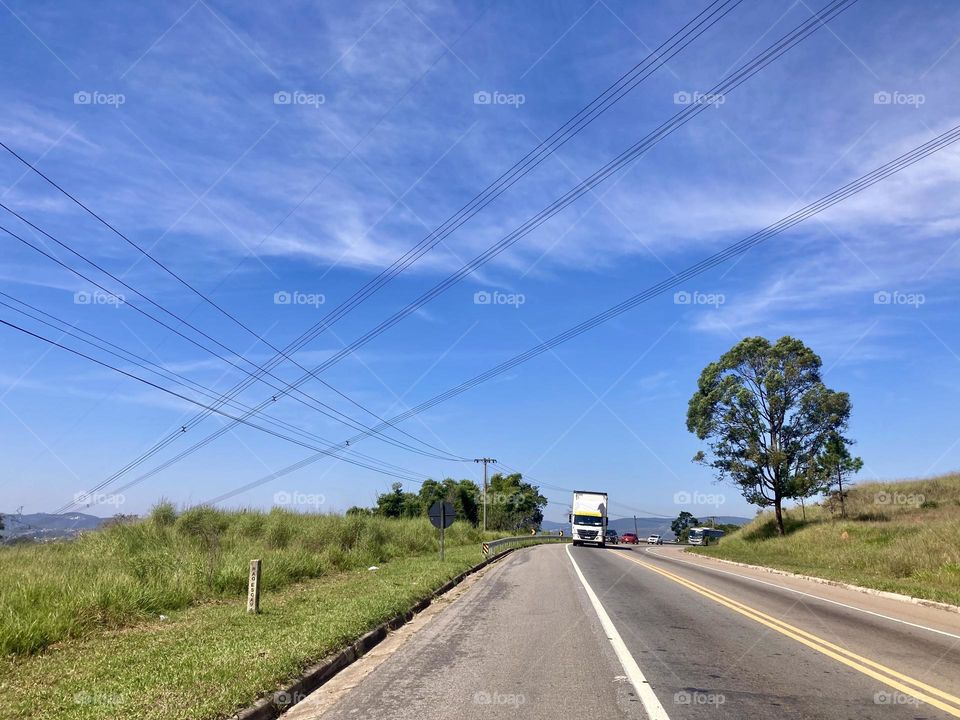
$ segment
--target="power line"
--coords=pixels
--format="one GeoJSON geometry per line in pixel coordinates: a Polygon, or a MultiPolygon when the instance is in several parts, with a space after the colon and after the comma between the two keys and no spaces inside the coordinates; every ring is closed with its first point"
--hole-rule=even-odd
{"type": "MultiPolygon", "coordinates": [[[[392,418],[391,422],[401,422],[446,401],[600,325],[654,298],[732,258],[744,254],[752,248],[887,178],[960,140],[960,124],[942,134],[828,194],[780,220],[647,289],[490,369],[392,418]]],[[[307,457],[266,477],[251,481],[220,497],[231,497],[305,467],[320,458],[307,457]]]]}
{"type": "MultiPolygon", "coordinates": [[[[142,309],[40,247],[1,225],[0,230],[77,276],[110,295],[120,304],[127,306],[249,376],[250,372],[232,360],[200,343],[169,324],[142,309]]],[[[0,206],[57,244],[125,287],[171,317],[186,325],[228,352],[256,368],[256,364],[217,340],[185,319],[167,309],[93,261],[0,202],[0,206]]],[[[270,376],[285,387],[279,387],[263,379],[262,374],[257,379],[286,396],[285,388],[297,391],[297,395],[292,398],[307,407],[354,429],[369,427],[305,392],[291,386],[276,375],[269,372],[270,376]]],[[[444,458],[383,435],[381,431],[390,426],[381,424],[375,432],[380,440],[422,455],[439,459],[461,459],[449,457],[444,458]]],[[[279,395],[274,395],[263,403],[264,407],[278,399],[279,395]]],[[[191,429],[198,421],[181,426],[191,429]]],[[[178,429],[173,436],[178,437],[182,434],[178,429]]]]}
{"type": "MultiPolygon", "coordinates": [[[[326,317],[283,351],[276,350],[283,357],[306,344],[397,275],[543,161],[549,155],[576,135],[656,70],[700,36],[736,7],[743,0],[715,0],[602,93],[474,198],[453,216],[326,317]]],[[[146,252],[79,200],[1,141],[0,146],[98,220],[194,292],[247,330],[252,331],[223,309],[204,296],[165,266],[146,252]]],[[[154,454],[149,449],[146,454],[125,466],[121,475],[154,454]]],[[[253,382],[252,378],[239,384],[227,395],[239,392],[253,382]]],[[[276,355],[265,367],[272,368],[282,360],[276,355]]],[[[166,445],[163,439],[158,444],[157,451],[166,445]]],[[[316,371],[307,371],[310,376],[316,377],[316,371]]],[[[180,435],[169,436],[171,442],[180,435]]],[[[435,450],[440,448],[424,443],[435,450]]]]}
{"type": "MultiPolygon", "coordinates": [[[[0,295],[28,309],[28,311],[0,300],[0,305],[64,334],[160,377],[197,392],[215,401],[219,397],[217,393],[183,375],[150,360],[99,336],[71,325],[47,312],[22,300],[0,291],[0,295]]],[[[259,417],[268,421],[269,424],[314,440],[333,448],[337,447],[335,443],[314,433],[302,429],[268,413],[260,412],[259,417]]],[[[351,449],[344,442],[340,452],[354,456],[404,472],[413,472],[393,464],[351,449]]],[[[243,412],[251,407],[233,399],[229,404],[243,412]]],[[[83,504],[83,500],[75,499],[76,504],[83,504]]],[[[86,493],[83,497],[89,497],[92,493],[86,493]]]]}
{"type": "MultiPolygon", "coordinates": [[[[448,289],[482,265],[488,262],[583,195],[653,147],[657,143],[710,106],[702,99],[730,92],[814,32],[827,21],[834,18],[853,4],[857,0],[833,0],[824,8],[789,32],[700,97],[697,102],[680,111],[642,139],[617,156],[590,176],[491,247],[403,308],[314,368],[314,372],[324,371],[390,328],[448,289]]],[[[229,428],[216,431],[182,453],[174,462],[220,437],[229,428]]],[[[294,388],[311,377],[304,376],[291,384],[294,388]]],[[[165,463],[163,469],[173,463],[165,463]]]]}
{"type": "Polygon", "coordinates": [[[416,477],[385,470],[338,454],[332,449],[325,449],[290,437],[245,419],[241,419],[220,409],[216,409],[184,394],[177,392],[96,358],[83,352],[46,337],[16,324],[0,318],[0,324],[61,349],[110,370],[156,389],[187,402],[209,410],[230,420],[236,420],[247,426],[318,452],[323,456],[330,457],[383,474],[410,481],[416,481],[416,477]]]}

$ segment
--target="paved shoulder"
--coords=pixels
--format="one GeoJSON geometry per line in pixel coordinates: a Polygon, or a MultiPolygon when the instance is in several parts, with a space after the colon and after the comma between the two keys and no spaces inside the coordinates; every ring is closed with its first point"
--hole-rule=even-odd
{"type": "Polygon", "coordinates": [[[494,566],[459,599],[434,618],[327,709],[312,715],[304,713],[311,700],[296,714],[298,719],[395,718],[557,718],[571,715],[600,718],[643,717],[640,705],[576,576],[563,546],[541,546],[518,551],[494,566]]]}

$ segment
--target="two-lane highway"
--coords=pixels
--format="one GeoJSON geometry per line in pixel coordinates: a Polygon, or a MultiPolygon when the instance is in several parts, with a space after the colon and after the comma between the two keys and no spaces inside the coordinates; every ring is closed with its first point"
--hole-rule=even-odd
{"type": "Polygon", "coordinates": [[[891,601],[879,608],[863,594],[768,576],[761,578],[732,566],[719,567],[680,553],[678,548],[541,546],[520,551],[491,567],[470,589],[401,645],[375,669],[335,696],[337,679],[288,713],[288,720],[315,718],[614,718],[877,718],[904,719],[960,717],[960,615],[891,601]]]}

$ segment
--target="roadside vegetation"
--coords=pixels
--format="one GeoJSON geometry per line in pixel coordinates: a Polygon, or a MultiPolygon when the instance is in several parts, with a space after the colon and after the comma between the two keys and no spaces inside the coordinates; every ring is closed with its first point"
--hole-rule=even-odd
{"type": "Polygon", "coordinates": [[[779,536],[775,513],[766,511],[739,530],[727,536],[716,546],[690,549],[699,554],[780,569],[917,597],[960,605],[960,474],[953,473],[935,478],[894,482],[863,483],[849,489],[844,496],[843,516],[838,496],[833,494],[821,503],[784,510],[784,536],[779,536]]]}
{"type": "MultiPolygon", "coordinates": [[[[404,540],[427,548],[427,554],[394,558],[373,571],[366,569],[372,558],[386,556],[363,542],[342,550],[360,568],[339,572],[330,571],[322,577],[277,588],[270,569],[279,569],[279,555],[264,560],[264,579],[272,589],[264,592],[260,615],[247,615],[244,597],[221,598],[167,612],[162,621],[153,609],[147,620],[132,626],[87,633],[81,637],[58,643],[42,653],[0,658],[0,720],[204,720],[227,717],[261,697],[272,697],[282,705],[287,698],[279,691],[311,665],[352,642],[367,631],[401,613],[480,560],[475,529],[453,526],[449,535],[463,544],[447,548],[445,562],[440,561],[422,521],[345,521],[341,518],[296,519],[305,532],[330,532],[333,538],[350,541],[355,530],[381,532],[392,538],[383,543],[402,549],[404,540]]],[[[193,560],[198,573],[203,569],[202,556],[193,560]]]]}
{"type": "MultiPolygon", "coordinates": [[[[263,559],[262,589],[266,598],[291,584],[406,558],[429,556],[438,552],[438,533],[423,517],[396,519],[357,514],[345,516],[293,513],[286,510],[226,512],[202,506],[178,513],[171,504],[161,503],[143,520],[112,524],[102,530],[85,533],[73,541],[44,544],[24,544],[0,549],[0,653],[5,656],[35,653],[59,641],[82,637],[99,630],[116,630],[200,603],[225,600],[242,609],[251,558],[263,559]]],[[[482,533],[468,523],[456,523],[446,532],[447,547],[469,546],[476,561],[482,533]]]]}

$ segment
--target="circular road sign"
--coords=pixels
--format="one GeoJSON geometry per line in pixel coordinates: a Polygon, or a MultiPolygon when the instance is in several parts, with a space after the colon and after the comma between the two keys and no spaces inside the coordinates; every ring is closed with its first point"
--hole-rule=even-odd
{"type": "Polygon", "coordinates": [[[455,509],[451,502],[444,501],[437,501],[429,508],[429,518],[432,524],[438,528],[447,528],[451,526],[455,519],[455,509]]]}

